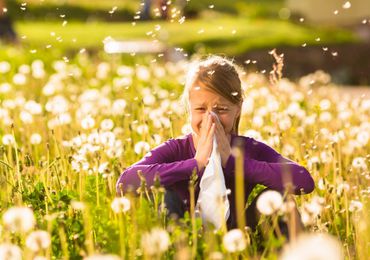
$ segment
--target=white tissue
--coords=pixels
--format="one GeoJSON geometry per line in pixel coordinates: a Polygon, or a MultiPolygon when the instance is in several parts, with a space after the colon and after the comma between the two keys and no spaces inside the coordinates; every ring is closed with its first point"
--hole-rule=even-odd
{"type": "MultiPolygon", "coordinates": [[[[227,196],[227,191],[221,162],[221,158],[220,154],[217,150],[217,145],[216,138],[214,135],[213,144],[213,149],[210,158],[200,182],[200,192],[198,198],[197,205],[200,209],[201,215],[204,222],[212,222],[217,230],[222,226],[223,222],[227,220],[230,214],[230,207],[229,202],[227,196]]],[[[215,114],[218,121],[219,119],[215,113],[211,112],[214,116],[215,114]]]]}

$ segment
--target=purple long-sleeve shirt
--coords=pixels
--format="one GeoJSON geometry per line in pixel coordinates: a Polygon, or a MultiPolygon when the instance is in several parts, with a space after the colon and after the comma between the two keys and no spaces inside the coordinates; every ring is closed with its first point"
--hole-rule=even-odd
{"type": "MultiPolygon", "coordinates": [[[[140,179],[136,171],[141,170],[146,179],[147,185],[149,186],[153,185],[155,175],[158,174],[162,185],[167,189],[175,190],[185,203],[188,210],[189,206],[189,196],[188,185],[194,168],[198,176],[198,181],[202,177],[204,170],[199,170],[195,159],[194,158],[196,152],[193,141],[192,134],[176,139],[171,139],[167,141],[155,148],[142,159],[125,170],[118,179],[116,188],[119,194],[122,187],[124,192],[132,188],[135,190],[140,186],[140,179]]],[[[283,157],[273,149],[267,145],[252,138],[243,136],[231,135],[231,146],[238,142],[244,147],[244,164],[245,198],[246,200],[256,184],[261,184],[271,189],[283,192],[284,190],[283,174],[289,171],[293,187],[294,194],[308,193],[312,192],[314,188],[314,182],[308,171],[303,167],[294,162],[283,157]]],[[[231,209],[235,211],[235,199],[234,195],[235,177],[235,158],[231,154],[226,165],[223,169],[226,187],[232,191],[229,197],[231,209]]],[[[199,193],[199,184],[196,187],[196,200],[199,193]]]]}

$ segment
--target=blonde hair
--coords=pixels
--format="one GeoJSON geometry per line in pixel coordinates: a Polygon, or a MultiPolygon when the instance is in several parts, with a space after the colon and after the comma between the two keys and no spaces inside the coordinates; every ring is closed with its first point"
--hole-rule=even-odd
{"type": "MultiPolygon", "coordinates": [[[[230,60],[224,57],[213,55],[201,60],[195,61],[191,66],[186,77],[184,91],[182,95],[182,101],[187,109],[189,106],[189,93],[192,87],[196,84],[202,83],[208,90],[215,92],[234,104],[242,106],[243,98],[243,93],[239,73],[240,69],[230,60]]],[[[235,121],[232,132],[238,135],[238,130],[240,119],[240,114],[235,121]]]]}

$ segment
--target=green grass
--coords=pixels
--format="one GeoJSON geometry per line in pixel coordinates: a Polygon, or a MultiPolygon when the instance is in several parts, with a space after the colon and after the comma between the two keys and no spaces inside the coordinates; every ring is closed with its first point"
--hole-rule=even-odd
{"type": "Polygon", "coordinates": [[[171,46],[182,47],[188,52],[193,53],[197,46],[203,46],[207,52],[215,52],[235,55],[243,53],[254,48],[273,48],[280,45],[299,46],[304,43],[311,44],[323,44],[355,41],[353,34],[346,30],[331,28],[316,28],[279,20],[264,20],[226,17],[222,16],[221,18],[189,20],[182,24],[161,21],[139,22],[134,27],[130,22],[116,23],[107,23],[101,22],[87,23],[71,22],[63,27],[61,22],[17,22],[16,28],[20,36],[27,36],[21,41],[32,48],[41,49],[48,45],[66,50],[76,50],[83,48],[98,50],[103,48],[103,39],[110,36],[118,40],[143,39],[151,40],[159,39],[171,46]],[[154,38],[146,34],[150,31],[157,34],[154,38]],[[160,31],[155,31],[155,27],[158,23],[161,27],[160,31]],[[62,41],[58,42],[56,37],[61,37],[62,41]],[[320,36],[321,42],[315,41],[320,36]],[[56,36],[50,36],[53,31],[56,36]],[[202,29],[204,33],[199,33],[202,29]]]}

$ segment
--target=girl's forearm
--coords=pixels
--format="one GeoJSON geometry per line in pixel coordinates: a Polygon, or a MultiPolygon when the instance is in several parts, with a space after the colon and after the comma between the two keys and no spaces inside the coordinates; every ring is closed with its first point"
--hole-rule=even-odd
{"type": "Polygon", "coordinates": [[[122,173],[117,182],[116,188],[119,194],[121,187],[125,191],[131,189],[135,190],[140,187],[141,181],[137,171],[141,171],[143,176],[144,176],[148,187],[152,186],[154,182],[155,175],[158,173],[161,184],[165,187],[170,186],[179,181],[190,180],[193,170],[195,169],[198,175],[202,172],[198,168],[197,162],[194,158],[186,160],[173,162],[171,163],[156,163],[148,165],[144,164],[136,164],[127,169],[122,173]]]}

